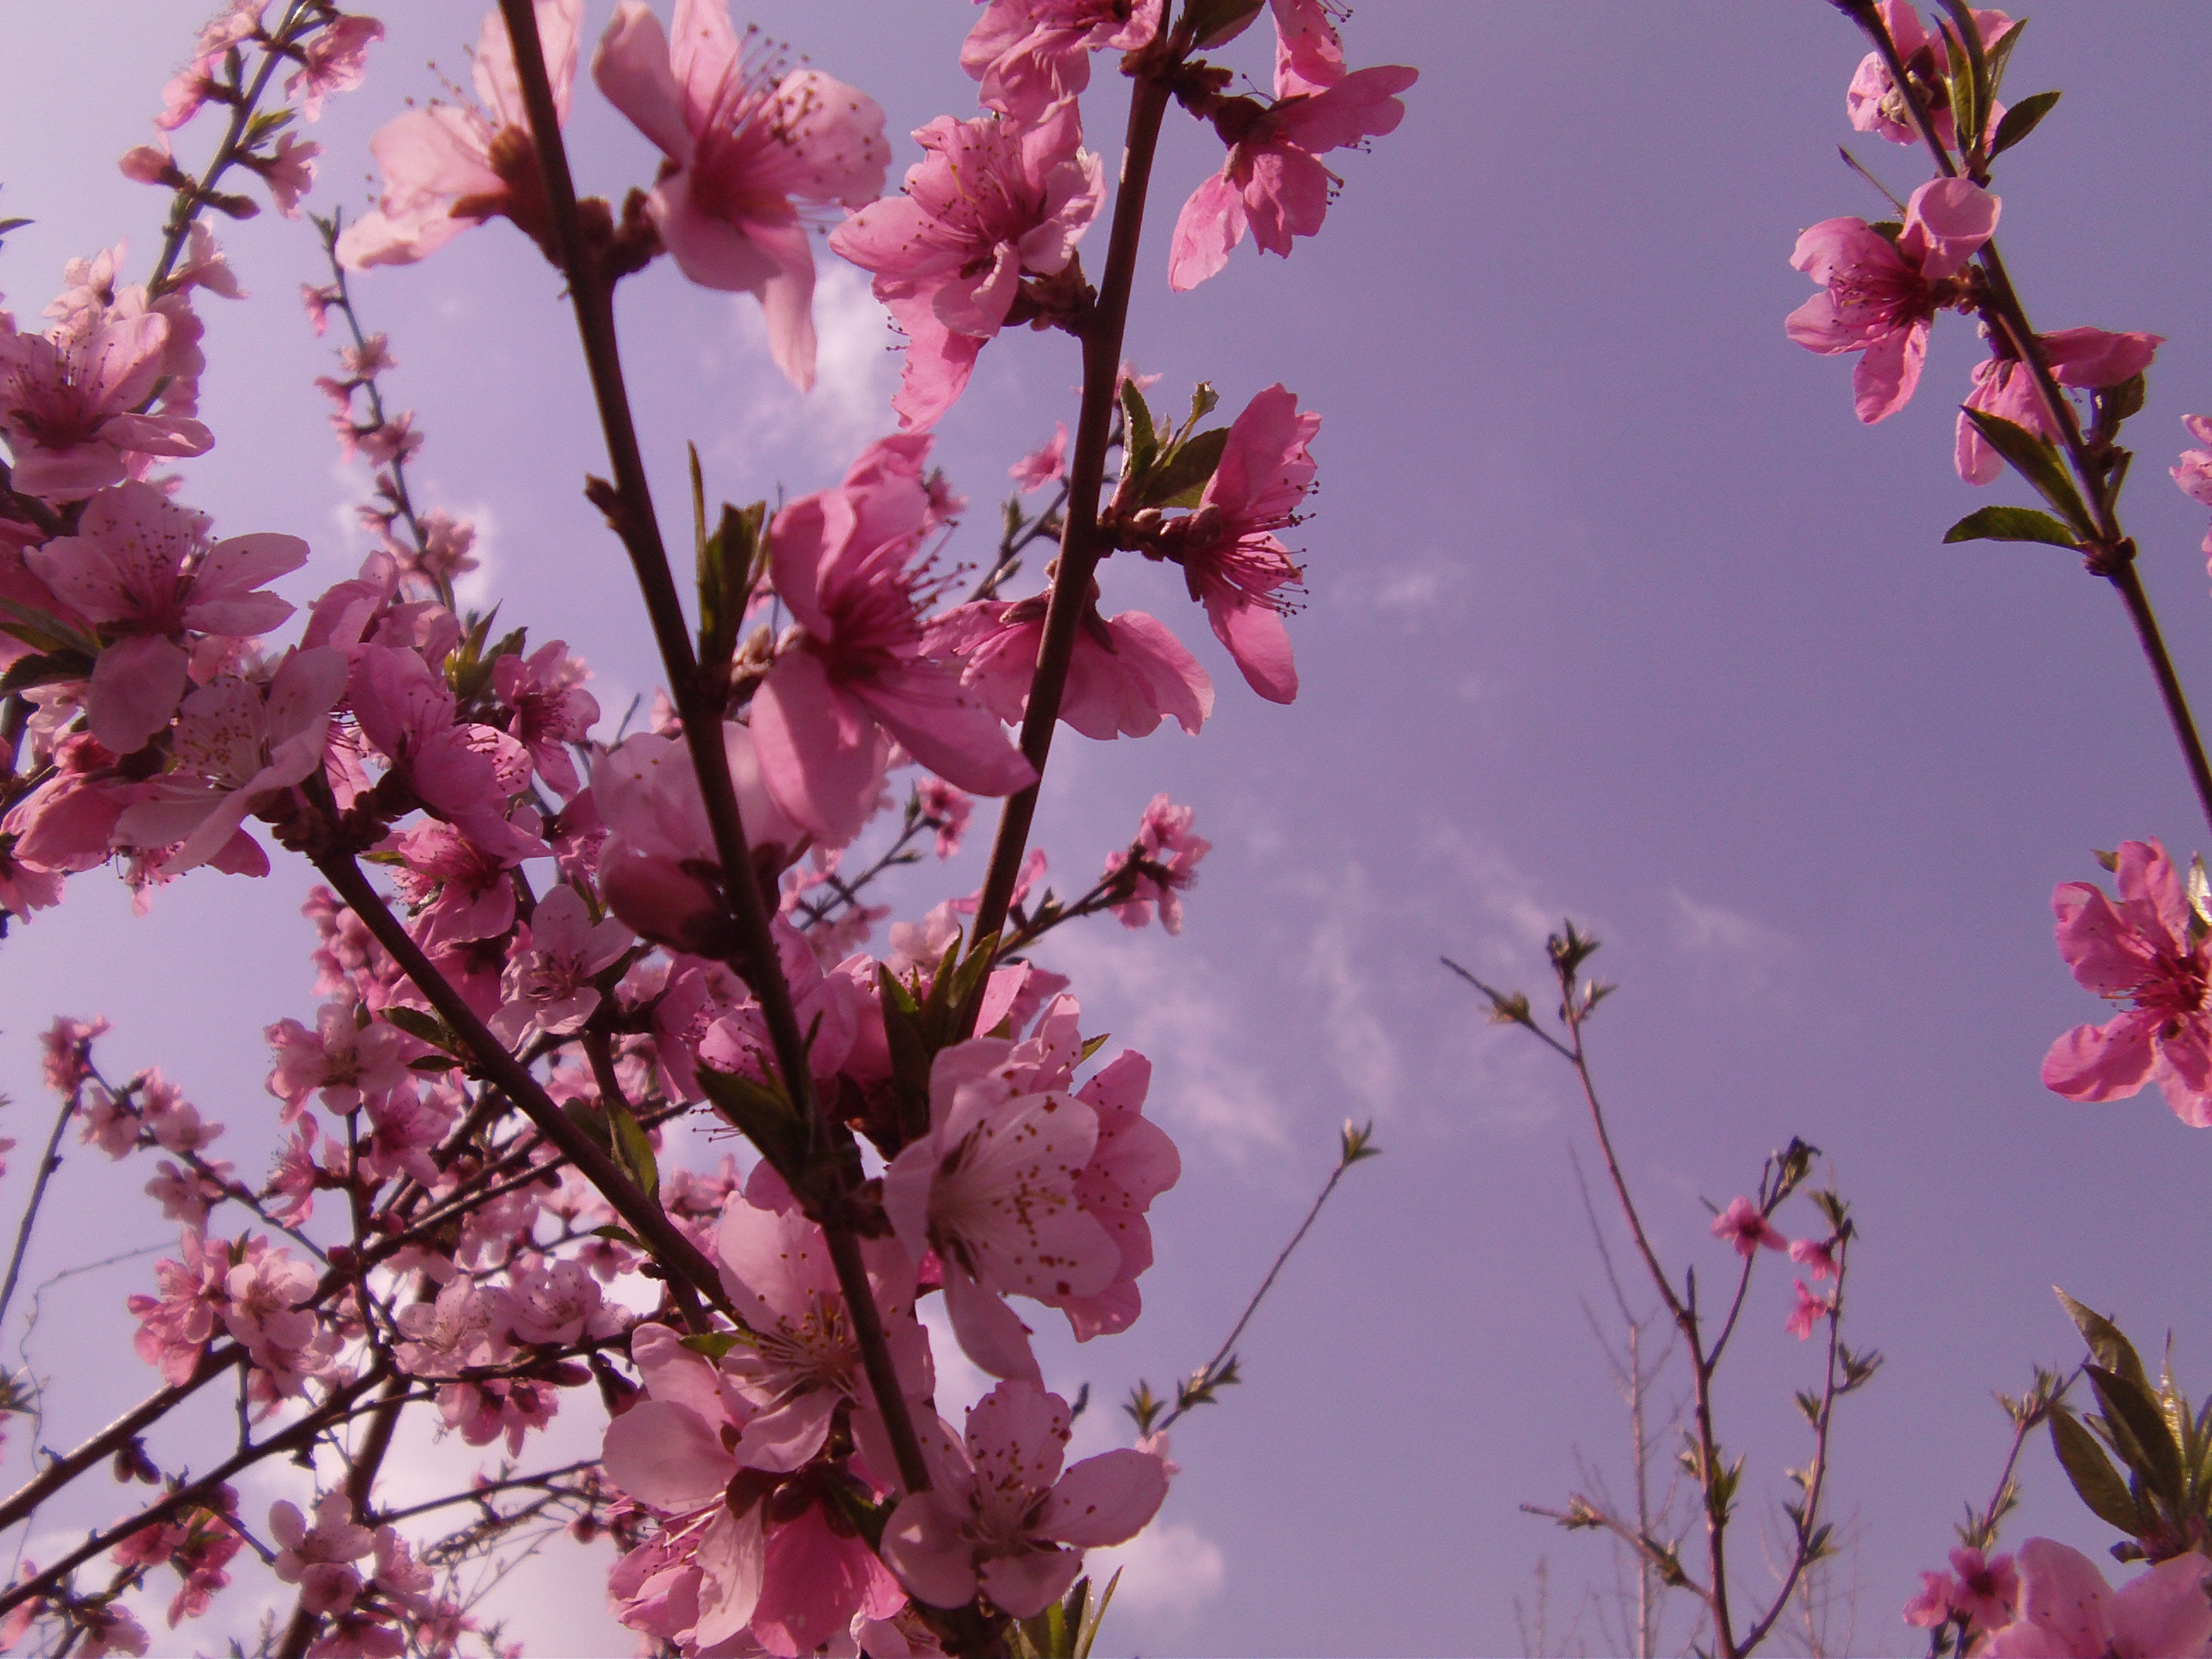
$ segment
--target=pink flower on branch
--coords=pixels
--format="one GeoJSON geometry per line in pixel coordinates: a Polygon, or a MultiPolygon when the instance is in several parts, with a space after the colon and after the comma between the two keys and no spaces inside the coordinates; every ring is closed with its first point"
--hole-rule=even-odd
{"type": "Polygon", "coordinates": [[[2212,1012],[2207,1010],[2207,986],[2212,980],[2212,943],[2162,845],[2155,841],[2124,842],[2114,860],[2118,902],[2087,883],[2060,883],[2052,896],[2058,951],[2082,987],[2106,999],[2131,1005],[2102,1026],[2081,1025],[2057,1040],[2042,1065],[2044,1085],[2070,1100],[2096,1102],[2128,1097],[2154,1079],[2177,1116],[2196,1127],[2212,1127],[2212,1012]]]}
{"type": "MultiPolygon", "coordinates": [[[[1946,82],[1950,67],[1947,42],[1941,32],[1929,32],[1911,0],[1878,0],[1877,10],[1941,144],[1956,149],[1957,136],[1946,82]]],[[[1846,112],[1855,130],[1878,133],[1893,143],[1916,146],[1923,141],[1905,99],[1879,52],[1865,55],[1847,88],[1846,112]]],[[[1971,11],[1984,47],[1992,46],[2013,26],[2007,13],[1978,7],[1971,11]]],[[[1989,125],[1992,131],[2006,112],[2001,103],[1990,110],[1989,125]]]]}
{"type": "Polygon", "coordinates": [[[1334,191],[1343,182],[1317,157],[1395,131],[1405,113],[1400,94],[1417,82],[1418,70],[1396,64],[1346,72],[1339,40],[1316,0],[1278,0],[1275,8],[1279,40],[1273,103],[1264,106],[1250,97],[1224,100],[1212,114],[1216,131],[1230,148],[1222,171],[1201,185],[1183,206],[1174,231],[1170,256],[1170,287],[1185,292],[1218,272],[1249,230],[1261,250],[1288,257],[1295,237],[1318,234],[1334,191]]]}
{"type": "MultiPolygon", "coordinates": [[[[1144,612],[1130,611],[1108,619],[1099,615],[1094,600],[1081,624],[1062,693],[1060,718],[1084,735],[1099,740],[1150,735],[1169,716],[1194,735],[1212,711],[1214,695],[1211,678],[1166,625],[1144,612]]],[[[931,619],[923,647],[932,655],[951,655],[961,660],[963,684],[1006,722],[1018,723],[1023,719],[1042,640],[1048,595],[1040,594],[1016,601],[982,600],[956,607],[931,619]]]]}
{"type": "Polygon", "coordinates": [[[2203,1588],[2212,1562],[2194,1551],[2163,1560],[2113,1591],[2095,1563],[2070,1547],[2033,1537],[2018,1551],[2018,1611],[2009,1622],[1990,1632],[1983,1651],[2002,1659],[2104,1659],[2105,1656],[2199,1655],[2212,1639],[2212,1603],[2203,1588]]]}
{"type": "Polygon", "coordinates": [[[622,958],[636,938],[630,929],[612,916],[593,924],[586,902],[574,888],[562,884],[553,887],[538,904],[531,921],[514,941],[503,984],[505,1001],[487,1023],[495,1036],[511,1047],[520,1047],[537,1034],[567,1035],[578,1030],[599,1006],[602,997],[592,981],[622,958]]]}
{"type": "Polygon", "coordinates": [[[1801,234],[1790,263],[1824,289],[1784,319],[1790,338],[1822,355],[1863,353],[1854,373],[1855,407],[1861,421],[1872,424],[1902,409],[1913,394],[1923,363],[1930,325],[1936,311],[1959,303],[1965,291],[1958,275],[1993,234],[1999,218],[2000,199],[1963,179],[1944,178],[1924,184],[1911,194],[1902,228],[1893,241],[1858,218],[1838,217],[1820,222],[1801,234]]]}
{"type": "Polygon", "coordinates": [[[1739,1195],[1711,1223],[1712,1236],[1729,1243],[1739,1255],[1750,1259],[1759,1247],[1785,1252],[1790,1242],[1751,1199],[1739,1195]]]}
{"type": "MultiPolygon", "coordinates": [[[[2085,327],[2038,337],[2056,380],[2062,386],[2094,389],[2118,386],[2146,370],[2164,337],[2144,333],[2116,333],[2085,327]]],[[[2001,417],[2056,443],[2061,435],[2027,365],[2012,358],[1991,358],[1974,366],[1973,384],[1963,408],[2001,417]]],[[[2004,463],[1963,411],[1956,422],[1956,467],[1962,480],[1978,485],[1992,483],[2004,471],[2004,463]]]]}
{"type": "Polygon", "coordinates": [[[1181,893],[1194,884],[1197,866],[1211,848],[1211,843],[1190,832],[1195,809],[1174,805],[1166,793],[1158,793],[1145,811],[1136,838],[1127,850],[1119,849],[1107,855],[1103,878],[1109,879],[1133,864],[1127,896],[1110,907],[1126,927],[1137,928],[1149,924],[1156,903],[1162,926],[1170,935],[1180,933],[1182,922],[1181,893]]]}
{"type": "Polygon", "coordinates": [[[1098,50],[1132,51],[1147,45],[1158,34],[1165,0],[992,0],[961,48],[961,66],[981,83],[978,97],[986,106],[1024,120],[1034,120],[1049,106],[1081,93],[1090,83],[1091,52],[1098,50]]]}
{"type": "Polygon", "coordinates": [[[1792,1309],[1785,1319],[1784,1327],[1787,1333],[1801,1340],[1808,1339],[1817,1322],[1834,1312],[1834,1302],[1811,1291],[1803,1279],[1796,1279],[1794,1283],[1796,1295],[1792,1309]]]}
{"type": "Polygon", "coordinates": [[[1017,462],[1010,470],[1010,476],[1025,494],[1066,477],[1066,455],[1070,436],[1065,421],[1057,422],[1054,436],[1042,447],[1017,462]]]}
{"type": "Polygon", "coordinates": [[[212,434],[185,410],[139,413],[170,371],[173,319],[164,311],[143,311],[94,317],[41,334],[16,333],[5,313],[0,313],[0,430],[12,451],[14,488],[52,501],[79,499],[125,480],[148,457],[197,457],[212,447],[212,434]]]}
{"type": "Polygon", "coordinates": [[[732,27],[726,0],[677,0],[672,40],[641,0],[621,0],[592,59],[592,77],[607,97],[668,157],[648,202],[653,222],[684,275],[704,287],[755,294],[766,313],[771,354],[787,377],[803,391],[813,385],[817,343],[811,316],[814,266],[801,205],[860,207],[879,196],[890,158],[880,107],[863,93],[811,69],[787,72],[772,57],[746,63],[746,45],[732,27]]]}
{"type": "Polygon", "coordinates": [[[1079,118],[1073,101],[1056,105],[1032,124],[993,116],[963,122],[941,116],[913,134],[928,155],[906,173],[903,194],[868,204],[830,234],[832,250],[874,275],[873,290],[908,338],[905,371],[894,405],[906,428],[928,428],[961,396],[982,345],[1005,325],[1026,276],[1056,276],[1068,269],[1078,241],[1097,212],[1103,195],[1099,157],[1082,149],[1079,118]]]}
{"type": "Polygon", "coordinates": [[[883,1558],[917,1599],[940,1607],[964,1606],[981,1590],[995,1607],[1018,1618],[1030,1617],[1065,1595],[1080,1571],[1083,1550],[1126,1541],[1149,1523],[1167,1496],[1168,1477],[1161,1458],[1131,1448],[1110,1450],[1061,1470],[1070,1421],[1066,1403],[1031,1382],[1003,1381],[968,1413],[964,1438],[956,1442],[942,1423],[925,1425],[926,1449],[933,1454],[933,1488],[903,1498],[884,1530],[883,1558]]]}
{"type": "Polygon", "coordinates": [[[940,778],[976,794],[1006,796],[1035,781],[1036,772],[1008,739],[996,715],[965,692],[953,670],[927,655],[920,611],[927,567],[915,560],[940,518],[920,472],[929,439],[910,436],[878,441],[856,460],[843,486],[791,501],[774,519],[767,535],[775,588],[795,619],[752,703],[751,729],[766,786],[786,812],[832,848],[850,842],[872,811],[893,739],[940,778]]]}
{"type": "MultiPolygon", "coordinates": [[[[385,186],[378,208],[346,228],[336,246],[340,260],[351,268],[417,262],[472,225],[503,215],[543,243],[552,233],[509,36],[495,8],[483,19],[475,53],[473,79],[482,107],[439,102],[406,112],[378,131],[370,147],[384,173],[385,186]]],[[[558,118],[565,125],[578,55],[583,0],[535,0],[536,18],[558,118]]]]}

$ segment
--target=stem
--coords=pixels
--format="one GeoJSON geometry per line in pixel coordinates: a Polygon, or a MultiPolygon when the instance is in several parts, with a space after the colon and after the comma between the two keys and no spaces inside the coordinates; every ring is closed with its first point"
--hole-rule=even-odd
{"type": "Polygon", "coordinates": [[[479,1500],[502,1491],[532,1487],[544,1487],[550,1491],[549,1483],[598,1468],[598,1459],[581,1461],[551,1470],[489,1482],[438,1499],[429,1500],[399,1509],[377,1511],[374,1517],[377,1525],[390,1524],[436,1510],[479,1500]]]}
{"type": "Polygon", "coordinates": [[[6,1310],[15,1290],[40,1208],[52,1174],[58,1169],[61,1161],[57,1150],[66,1126],[79,1108],[81,1088],[69,1094],[54,1121],[42,1158],[35,1182],[19,1228],[15,1245],[0,1291],[0,1321],[4,1321],[6,1310]]]}
{"type": "Polygon", "coordinates": [[[89,1468],[122,1449],[131,1439],[234,1365],[242,1350],[232,1343],[204,1352],[192,1373],[185,1382],[169,1386],[146,1399],[75,1449],[59,1458],[0,1504],[0,1530],[4,1530],[33,1514],[43,1501],[89,1468]]]}
{"type": "Polygon", "coordinates": [[[1129,304],[1152,160],[1170,91],[1166,82],[1140,70],[1134,76],[1121,181],[1097,305],[1082,328],[1084,386],[1074,453],[1069,471],[1064,529],[1040,650],[1020,733],[1020,750],[1039,775],[1039,781],[1009,798],[1001,814],[970,941],[988,939],[1003,927],[1024,856],[1066,681],[1097,564],[1106,550],[1097,533],[1097,520],[1129,304]]]}
{"type": "Polygon", "coordinates": [[[588,1135],[573,1123],[528,1072],[482,1023],[376,894],[349,855],[329,854],[316,860],[318,867],[471,1050],[477,1065],[583,1173],[655,1253],[668,1271],[681,1273],[717,1304],[723,1299],[718,1274],[711,1263],[588,1135]]]}
{"type": "MultiPolygon", "coordinates": [[[[678,591],[660,535],[622,374],[610,285],[585,237],[531,0],[499,0],[514,51],[516,68],[615,478],[611,498],[597,496],[629,553],[679,711],[746,962],[734,963],[758,999],[787,1097],[813,1142],[823,1129],[805,1042],[782,972],[738,811],[723,738],[724,709],[702,683],[678,591]]],[[[884,1339],[851,1226],[842,1166],[832,1158],[835,1198],[816,1218],[823,1227],[907,1491],[927,1491],[931,1482],[884,1339]]],[[[702,1290],[719,1304],[722,1294],[710,1271],[702,1290]]]]}

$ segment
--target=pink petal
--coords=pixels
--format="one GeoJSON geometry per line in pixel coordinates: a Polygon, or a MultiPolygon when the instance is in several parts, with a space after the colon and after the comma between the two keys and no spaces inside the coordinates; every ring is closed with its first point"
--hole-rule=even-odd
{"type": "Polygon", "coordinates": [[[1068,1469],[1053,1490],[1036,1528],[1040,1534],[1081,1547],[1111,1546],[1127,1540],[1150,1522],[1165,1499],[1170,1482],[1161,1458],[1146,1452],[1121,1448],[1083,1461],[1068,1469]]]}

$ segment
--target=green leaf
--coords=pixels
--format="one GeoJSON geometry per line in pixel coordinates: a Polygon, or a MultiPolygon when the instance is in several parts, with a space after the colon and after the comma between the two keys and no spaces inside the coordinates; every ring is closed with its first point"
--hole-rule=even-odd
{"type": "Polygon", "coordinates": [[[2093,1436],[2063,1407],[2052,1413],[2049,1424],[2054,1452],[2078,1496],[2094,1515],[2127,1534],[2137,1535],[2142,1529],[2142,1521],[2125,1483],[2093,1436]]]}
{"type": "Polygon", "coordinates": [[[1110,1040],[1110,1034],[1101,1033],[1085,1040],[1082,1045],[1078,1065],[1086,1062],[1110,1040]]]}
{"type": "Polygon", "coordinates": [[[2140,373],[2113,386],[2099,389],[2094,394],[2099,417],[2114,427],[2139,412],[2146,400],[2147,388],[2144,374],[2140,373]]]}
{"type": "Polygon", "coordinates": [[[737,1333],[722,1331],[690,1334],[679,1339],[679,1345],[718,1364],[731,1349],[739,1345],[742,1340],[737,1333]]]}
{"type": "Polygon", "coordinates": [[[410,1070],[428,1074],[435,1074],[456,1068],[461,1062],[453,1057],[441,1054],[421,1056],[406,1062],[410,1070]]]}
{"type": "MultiPolygon", "coordinates": [[[[2130,1380],[2147,1393],[2149,1388],[2147,1373],[2136,1350],[2114,1323],[2074,1299],[2061,1288],[2053,1288],[2097,1364],[2130,1380]]],[[[2117,855],[2099,852],[2098,860],[2108,872],[2117,869],[2117,855]]]]}
{"type": "Polygon", "coordinates": [[[744,615],[758,576],[761,532],[767,516],[767,502],[760,501],[741,510],[724,503],[716,531],[701,542],[697,568],[700,609],[700,661],[708,671],[719,671],[732,659],[744,615]]]}
{"type": "Polygon", "coordinates": [[[590,1236],[621,1243],[642,1252],[647,1249],[632,1232],[619,1224],[610,1224],[592,1229],[590,1236]]]}
{"type": "Polygon", "coordinates": [[[1146,477],[1140,496],[1143,505],[1194,507],[1217,470],[1229,435],[1229,428],[1220,428],[1200,433],[1176,447],[1160,465],[1146,477]]]}
{"type": "Polygon", "coordinates": [[[647,1134],[628,1108],[617,1099],[605,1103],[614,1129],[614,1149],[618,1160],[648,1198],[657,1201],[659,1184],[656,1155],[647,1134]]]}
{"type": "Polygon", "coordinates": [[[50,612],[0,597],[0,612],[11,620],[0,623],[0,629],[42,652],[73,650],[95,659],[100,648],[96,636],[50,612]]]}
{"type": "Polygon", "coordinates": [[[1125,413],[1125,451],[1126,471],[1135,478],[1141,481],[1153,466],[1158,450],[1158,436],[1150,410],[1133,379],[1124,379],[1120,392],[1125,413]]]}
{"type": "Polygon", "coordinates": [[[1245,30],[1263,9],[1267,0],[1186,0],[1182,24],[1190,30],[1197,48],[1209,51],[1226,44],[1245,30]]]}
{"type": "Polygon", "coordinates": [[[1945,77],[1958,147],[1963,154],[1980,135],[1981,125],[1977,118],[1977,103],[1974,78],[1967,52],[1957,32],[1949,22],[1938,19],[1938,26],[1946,45],[1950,70],[1945,77]]]}
{"type": "Polygon", "coordinates": [[[450,1054],[459,1056],[465,1052],[459,1040],[438,1016],[406,1006],[387,1005],[382,1011],[382,1017],[393,1026],[450,1054]]]}
{"type": "Polygon", "coordinates": [[[2016,542],[2037,542],[2077,550],[2080,544],[2074,533],[2057,520],[2037,509],[2005,506],[1989,506],[1971,514],[1948,529],[1943,538],[1946,544],[1980,539],[2016,542]]]}
{"type": "Polygon", "coordinates": [[[1999,124],[1991,145],[1990,155],[1994,157],[2024,140],[2058,102],[2062,95],[2060,91],[2054,90],[2030,96],[2009,108],[1999,124]]]}
{"type": "Polygon", "coordinates": [[[1988,443],[2041,494],[2045,501],[2087,539],[2094,534],[2094,525],[2053,444],[2046,439],[2002,417],[1969,408],[1962,410],[1988,443]]]}
{"type": "Polygon", "coordinates": [[[702,1065],[696,1071],[702,1090],[718,1109],[745,1134],[788,1182],[802,1169],[807,1149],[807,1127],[781,1089],[733,1073],[724,1072],[702,1065]]]}
{"type": "Polygon", "coordinates": [[[2027,25],[2027,20],[2023,18],[2015,21],[1995,40],[1987,44],[1984,48],[1990,97],[1993,105],[2001,99],[2002,82],[2012,54],[2027,25]]]}
{"type": "Polygon", "coordinates": [[[2182,1499],[2182,1467],[2179,1455],[2155,1395],[2148,1388],[2100,1365],[2090,1364],[2084,1367],[2098,1398],[2108,1429],[2121,1455],[2143,1477],[2146,1484],[2178,1510],[2182,1499]]]}

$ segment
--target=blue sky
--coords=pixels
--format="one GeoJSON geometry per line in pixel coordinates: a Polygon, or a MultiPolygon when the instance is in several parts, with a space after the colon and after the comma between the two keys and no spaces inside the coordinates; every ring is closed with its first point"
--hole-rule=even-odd
{"type": "MultiPolygon", "coordinates": [[[[1214,673],[1218,713],[1202,735],[1096,745],[1062,733],[1039,820],[1055,872],[1080,885],[1158,788],[1216,843],[1179,940],[1110,923],[1054,945],[1087,1019],[1156,1060],[1154,1106],[1186,1153],[1183,1183],[1157,1207],[1146,1318],[1121,1338],[1051,1352],[1103,1403],[1213,1348],[1333,1154],[1335,1126],[1373,1115],[1388,1155],[1356,1172],[1243,1346],[1247,1381],[1181,1428],[1164,1546],[1133,1561],[1111,1640],[1151,1651],[1498,1652],[1548,1560],[1556,1627],[1585,1583],[1611,1583],[1603,1547],[1519,1514],[1577,1481],[1577,1452],[1619,1477],[1626,1443],[1583,1305],[1606,1296],[1569,1161],[1589,1156],[1566,1078],[1524,1041],[1483,1024],[1439,954],[1536,989],[1543,933],[1572,914],[1607,945],[1596,966],[1622,986],[1594,1033],[1624,1154],[1668,1259],[1719,1273],[1700,1198],[1725,1203],[1794,1133],[1832,1158],[1866,1237],[1855,1261],[1852,1336],[1890,1361],[1846,1406],[1835,1456],[1858,1650],[1911,1650],[1895,1612],[1994,1480],[2008,1433],[1990,1389],[2074,1356],[2051,1285],[2110,1310],[2154,1346],[2170,1327],[2184,1378],[2212,1381],[2191,1272],[2210,1142],[2153,1096],[2105,1108],[2068,1105],[2037,1081],[2045,1048],[2096,1014],[2050,942],[2048,891],[2095,874],[2090,849],[2159,836],[2180,856],[2205,843],[2164,722],[2112,595],[2057,549],[1940,544],[1986,493],[1961,485],[1950,465],[1952,410],[1976,353],[1966,324],[1940,326],[1917,401],[1881,428],[1858,426],[1844,363],[1790,345],[1780,319],[1810,291],[1786,266],[1796,232],[1880,204],[1835,159],[1843,141],[1902,194],[1925,176],[1911,154],[1848,128],[1841,90],[1860,54],[1852,32],[1816,0],[1754,8],[1370,4],[1346,29],[1354,63],[1413,63],[1407,118],[1346,175],[1323,234],[1285,262],[1243,250],[1213,283],[1171,295],[1164,237],[1180,198],[1218,163],[1212,135],[1173,116],[1127,355],[1173,392],[1213,380],[1231,408],[1276,380],[1322,412],[1308,609],[1291,623],[1304,684],[1279,709],[1249,695],[1178,586],[1153,568],[1108,567],[1108,607],[1154,610],[1214,673]]],[[[2067,99],[1996,183],[2001,242],[2039,325],[2149,329],[2168,338],[2131,428],[2140,454],[2127,514],[2186,682],[2212,686],[2202,512],[2164,480],[2179,415],[2212,405],[2202,268],[2212,216],[2203,94],[2210,53],[2195,9],[2145,3],[2038,14],[2014,64],[2014,93],[2065,88],[2067,99]]],[[[506,618],[568,639],[615,710],[653,684],[649,640],[618,554],[579,483],[601,461],[556,279],[519,236],[496,226],[360,283],[402,366],[386,382],[428,441],[422,495],[478,519],[506,618]]],[[[274,1139],[260,1028],[308,1014],[302,874],[193,877],[137,920],[97,874],[0,948],[0,1079],[19,1141],[40,1133],[34,1034],[53,1012],[106,1012],[117,1070],[161,1064],[246,1166],[274,1139]]],[[[696,440],[714,489],[735,501],[831,483],[871,437],[896,372],[853,273],[825,276],[823,384],[801,401],[776,379],[750,303],[653,270],[623,295],[631,382],[665,512],[696,440]]],[[[191,8],[102,0],[0,21],[0,208],[37,222],[0,252],[0,289],[27,323],[64,262],[123,234],[143,270],[162,204],[111,159],[143,136],[191,8]]],[[[317,276],[313,236],[270,216],[224,232],[253,303],[211,302],[204,411],[218,446],[186,471],[224,532],[283,530],[316,550],[295,599],[351,571],[361,477],[339,465],[312,376],[328,361],[289,297],[317,276]]],[[[959,0],[762,4],[750,15],[876,96],[901,134],[971,106],[959,0]]],[[[1007,465],[1073,418],[1075,353],[1064,337],[1009,336],[945,422],[939,456],[975,507],[962,553],[979,557],[1007,465]]],[[[31,1347],[58,1378],[47,1439],[102,1422],[149,1382],[123,1344],[143,1261],[70,1283],[31,1347]]],[[[368,84],[325,115],[320,203],[365,202],[366,137],[401,101],[459,70],[471,9],[424,3],[392,17],[368,84]]],[[[1764,1270],[1721,1395],[1723,1431],[1763,1493],[1802,1455],[1789,1399],[1816,1360],[1781,1333],[1787,1276],[1764,1270]]],[[[72,1152],[37,1261],[41,1274],[167,1236],[121,1174],[72,1152]]],[[[615,194],[651,176],[647,147],[589,94],[571,129],[583,185],[615,194]]],[[[2045,1449],[2011,1538],[2041,1531],[2094,1551],[2110,1540],[2063,1490],[2045,1449]]],[[[535,1643],[557,1651],[594,1601],[556,1578],[535,1643]]],[[[975,882],[979,856],[901,890],[905,915],[975,882]]],[[[1120,92],[1103,71],[1086,105],[1093,143],[1111,154],[1120,92]]]]}

